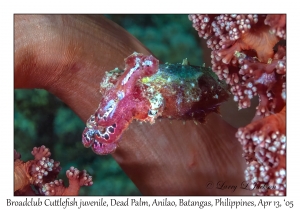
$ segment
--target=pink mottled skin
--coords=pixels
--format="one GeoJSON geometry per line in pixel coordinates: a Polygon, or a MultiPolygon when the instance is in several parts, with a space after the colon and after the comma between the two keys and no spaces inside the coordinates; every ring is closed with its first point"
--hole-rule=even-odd
{"type": "Polygon", "coordinates": [[[135,119],[144,122],[150,122],[152,125],[158,117],[172,119],[193,120],[204,122],[207,114],[213,112],[218,112],[219,104],[228,98],[227,86],[219,82],[209,73],[210,69],[191,67],[193,66],[178,64],[163,64],[158,67],[159,62],[152,56],[145,56],[142,54],[134,53],[125,59],[126,66],[124,72],[118,69],[106,73],[100,85],[103,97],[95,114],[90,117],[87,122],[87,126],[82,135],[82,141],[85,147],[91,147],[96,154],[108,154],[113,152],[116,148],[122,134],[129,125],[135,119]]]}
{"type": "Polygon", "coordinates": [[[148,116],[148,111],[150,108],[150,102],[142,95],[140,90],[135,85],[138,80],[144,77],[153,75],[158,69],[159,61],[152,56],[146,56],[142,54],[134,53],[125,59],[126,66],[125,67],[125,71],[120,77],[116,83],[115,86],[105,91],[105,93],[94,116],[91,116],[87,123],[87,124],[93,128],[86,128],[83,133],[82,137],[82,141],[85,147],[92,147],[93,151],[98,154],[107,154],[113,152],[117,147],[116,143],[117,143],[122,133],[129,125],[133,119],[145,120],[148,116]]]}

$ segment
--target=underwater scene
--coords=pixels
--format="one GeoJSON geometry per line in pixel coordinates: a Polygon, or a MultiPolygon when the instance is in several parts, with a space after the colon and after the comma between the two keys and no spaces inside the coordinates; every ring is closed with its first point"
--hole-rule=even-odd
{"type": "Polygon", "coordinates": [[[70,15],[40,17],[33,15],[15,16],[15,60],[14,125],[15,195],[106,195],[110,196],[173,195],[286,195],[286,43],[285,15],[232,15],[142,14],[111,14],[107,15],[74,16],[70,15]],[[31,44],[21,44],[24,38],[20,35],[27,18],[35,21],[32,34],[41,33],[31,44]],[[46,36],[42,30],[51,30],[46,36]],[[49,39],[50,47],[45,49],[49,39]],[[26,180],[24,173],[31,178],[26,180]]]}

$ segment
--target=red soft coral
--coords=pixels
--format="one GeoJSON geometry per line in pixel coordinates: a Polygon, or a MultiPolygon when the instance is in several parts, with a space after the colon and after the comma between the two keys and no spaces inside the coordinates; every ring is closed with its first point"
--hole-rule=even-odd
{"type": "Polygon", "coordinates": [[[85,170],[81,172],[77,168],[72,167],[66,173],[69,180],[69,187],[64,187],[62,180],[54,180],[60,172],[61,168],[59,165],[60,163],[49,158],[51,154],[49,149],[44,146],[38,147],[34,147],[32,152],[31,152],[35,159],[25,162],[20,159],[21,155],[14,149],[14,189],[15,195],[78,195],[79,190],[81,186],[89,186],[93,184],[92,177],[87,174],[85,170]],[[33,187],[35,190],[34,192],[33,187]]]}
{"type": "Polygon", "coordinates": [[[248,125],[244,128],[240,128],[236,135],[243,147],[245,157],[248,162],[249,166],[246,170],[246,179],[252,183],[277,186],[276,189],[271,189],[259,188],[259,194],[266,195],[285,195],[286,187],[285,175],[286,165],[285,143],[286,137],[286,122],[285,118],[286,108],[286,48],[285,44],[286,34],[286,15],[282,14],[268,15],[239,14],[211,15],[189,15],[189,19],[193,22],[193,26],[198,32],[199,36],[208,39],[207,46],[212,49],[211,55],[213,71],[218,75],[219,79],[224,80],[231,85],[231,91],[234,96],[233,99],[238,102],[239,109],[250,107],[251,103],[251,99],[255,96],[259,96],[259,104],[256,108],[256,114],[263,118],[248,125]]]}

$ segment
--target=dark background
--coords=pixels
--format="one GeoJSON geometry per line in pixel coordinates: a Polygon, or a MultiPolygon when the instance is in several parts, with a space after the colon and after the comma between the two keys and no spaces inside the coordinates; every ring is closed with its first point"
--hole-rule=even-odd
{"type": "MultiPolygon", "coordinates": [[[[106,156],[98,156],[93,153],[91,149],[86,149],[81,142],[81,135],[85,125],[74,113],[69,107],[53,95],[44,90],[36,89],[32,90],[14,90],[14,148],[21,154],[24,161],[32,159],[31,151],[33,147],[44,145],[50,149],[54,160],[60,161],[62,170],[58,178],[65,180],[68,184],[65,173],[72,165],[80,170],[86,169],[89,174],[93,176],[94,186],[81,188],[80,195],[140,195],[139,191],[110,155],[106,156]]],[[[192,26],[192,22],[188,20],[188,15],[104,15],[108,18],[119,24],[138,39],[159,58],[160,62],[166,62],[175,63],[182,62],[183,57],[188,59],[192,65],[202,65],[202,52],[197,33],[192,26]]]]}

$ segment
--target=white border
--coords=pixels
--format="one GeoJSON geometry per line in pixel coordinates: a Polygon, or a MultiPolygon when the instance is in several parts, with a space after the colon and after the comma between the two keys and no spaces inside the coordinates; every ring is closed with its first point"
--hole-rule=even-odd
{"type": "MultiPolygon", "coordinates": [[[[299,18],[297,6],[287,1],[242,1],[231,0],[229,1],[222,0],[204,1],[170,1],[166,2],[162,1],[104,1],[83,1],[79,2],[75,1],[42,1],[12,1],[9,3],[3,3],[9,1],[4,1],[0,2],[1,14],[0,24],[1,28],[0,37],[1,45],[1,55],[0,78],[2,102],[0,111],[1,121],[2,144],[0,153],[1,167],[1,188],[0,193],[1,199],[0,204],[1,208],[6,206],[6,199],[21,200],[26,199],[21,197],[13,197],[13,166],[12,162],[13,146],[13,43],[13,14],[16,13],[150,13],[156,13],[160,14],[171,13],[256,13],[287,13],[287,58],[289,72],[287,75],[287,124],[287,185],[288,183],[287,197],[276,197],[262,198],[265,200],[277,200],[281,202],[289,200],[294,202],[294,207],[299,208],[298,190],[300,190],[300,185],[298,180],[300,172],[299,167],[299,139],[297,130],[299,130],[298,114],[300,105],[298,101],[300,95],[298,92],[299,86],[300,71],[298,63],[299,59],[299,28],[299,18]]],[[[261,197],[228,197],[233,200],[255,200],[257,203],[261,197]]],[[[213,201],[219,197],[191,197],[197,199],[213,201]]],[[[83,197],[87,200],[94,200],[99,198],[93,197],[83,197]]],[[[144,197],[143,199],[151,201],[156,197],[144,197]]],[[[170,197],[169,200],[178,200],[178,197],[170,197]]],[[[289,209],[283,205],[280,209],[289,209]]],[[[159,210],[167,207],[155,207],[159,210]]],[[[32,209],[32,207],[22,207],[26,209],[32,209]]],[[[111,197],[105,197],[107,200],[111,197]]]]}

